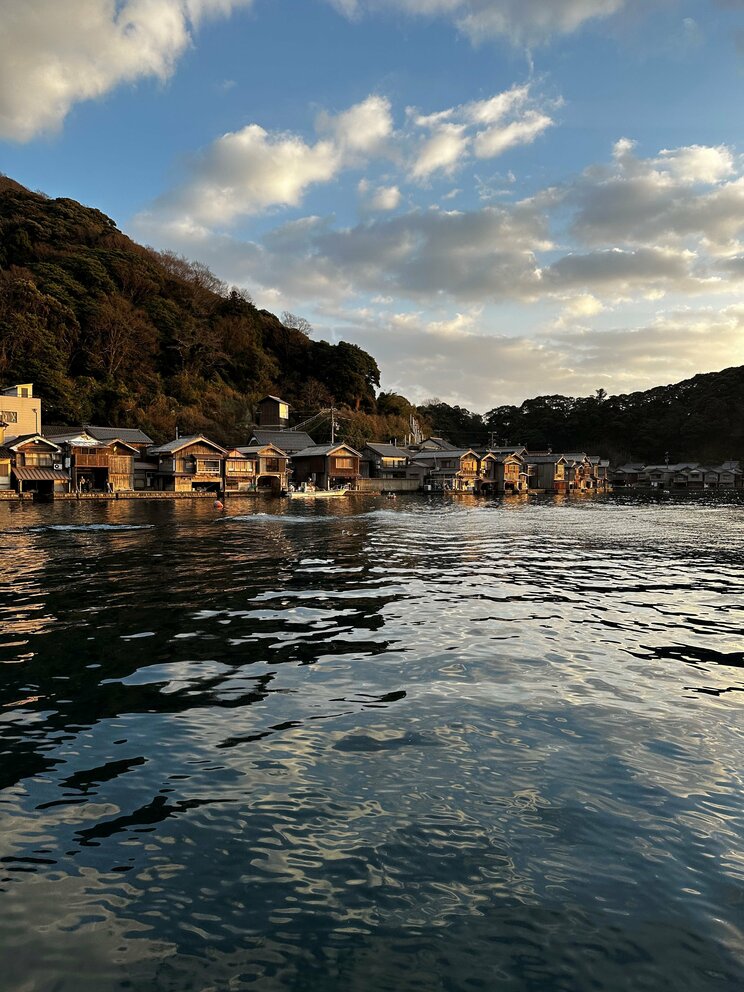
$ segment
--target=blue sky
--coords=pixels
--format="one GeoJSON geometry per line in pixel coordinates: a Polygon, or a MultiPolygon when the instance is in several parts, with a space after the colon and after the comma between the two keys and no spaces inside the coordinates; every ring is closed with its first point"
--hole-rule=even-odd
{"type": "Polygon", "coordinates": [[[32,188],[81,200],[106,212],[134,239],[205,261],[228,283],[247,287],[260,307],[305,315],[318,338],[355,340],[378,358],[384,385],[420,401],[433,396],[480,410],[540,393],[625,392],[744,362],[744,164],[742,138],[744,63],[744,0],[109,0],[0,0],[0,169],[32,188]]]}

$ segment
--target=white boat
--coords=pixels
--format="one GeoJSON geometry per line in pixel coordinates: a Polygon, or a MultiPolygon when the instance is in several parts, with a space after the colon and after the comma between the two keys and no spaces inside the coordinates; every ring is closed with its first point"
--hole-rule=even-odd
{"type": "Polygon", "coordinates": [[[344,487],[330,490],[324,489],[310,488],[303,490],[289,490],[286,495],[290,498],[295,499],[332,498],[346,496],[350,490],[349,487],[344,487]]]}

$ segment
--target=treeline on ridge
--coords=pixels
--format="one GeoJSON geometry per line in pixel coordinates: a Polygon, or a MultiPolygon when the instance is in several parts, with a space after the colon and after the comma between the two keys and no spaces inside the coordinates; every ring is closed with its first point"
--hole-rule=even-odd
{"type": "Polygon", "coordinates": [[[660,463],[667,454],[673,462],[688,459],[712,462],[744,457],[744,365],[712,373],[700,374],[684,381],[643,391],[609,396],[601,389],[591,396],[578,398],[560,395],[545,395],[526,400],[520,405],[502,405],[491,410],[482,417],[463,408],[433,401],[420,409],[438,433],[442,433],[458,443],[505,444],[522,444],[534,451],[550,447],[553,451],[584,451],[600,453],[617,463],[629,460],[660,463]]]}

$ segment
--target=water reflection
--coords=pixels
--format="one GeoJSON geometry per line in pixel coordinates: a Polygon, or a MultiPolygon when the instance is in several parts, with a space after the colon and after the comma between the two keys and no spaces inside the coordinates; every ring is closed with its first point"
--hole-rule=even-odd
{"type": "Polygon", "coordinates": [[[14,992],[28,989],[442,989],[734,989],[744,978],[741,892],[744,827],[741,760],[742,618],[744,519],[736,500],[460,500],[371,498],[323,507],[237,501],[219,516],[206,503],[120,503],[0,508],[0,944],[13,949],[4,985],[14,992]]]}

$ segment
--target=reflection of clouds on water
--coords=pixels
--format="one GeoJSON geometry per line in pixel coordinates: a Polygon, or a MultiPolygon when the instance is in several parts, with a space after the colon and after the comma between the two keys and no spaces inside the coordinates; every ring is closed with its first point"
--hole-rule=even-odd
{"type": "MultiPolygon", "coordinates": [[[[47,980],[26,949],[43,945],[65,990],[91,942],[90,988],[119,989],[121,959],[132,988],[236,987],[383,990],[517,982],[515,988],[620,988],[628,973],[654,990],[717,989],[742,971],[741,938],[731,908],[744,842],[738,715],[742,690],[740,601],[744,586],[740,510],[603,501],[490,503],[400,499],[394,510],[363,503],[357,513],[312,513],[297,527],[280,518],[217,527],[208,506],[74,508],[93,523],[152,524],[144,531],[63,535],[60,531],[14,533],[28,609],[59,620],[27,635],[30,661],[5,666],[0,705],[3,862],[0,866],[0,941],[5,945],[22,931],[24,974],[47,980]],[[47,900],[64,898],[66,932],[36,909],[42,889],[47,900]],[[4,888],[12,897],[14,916],[3,914],[4,888]]],[[[0,661],[18,661],[16,649],[0,638],[0,661]]],[[[70,524],[70,508],[54,506],[55,523],[70,524]]],[[[27,525],[38,525],[42,508],[30,508],[27,525]]]]}

